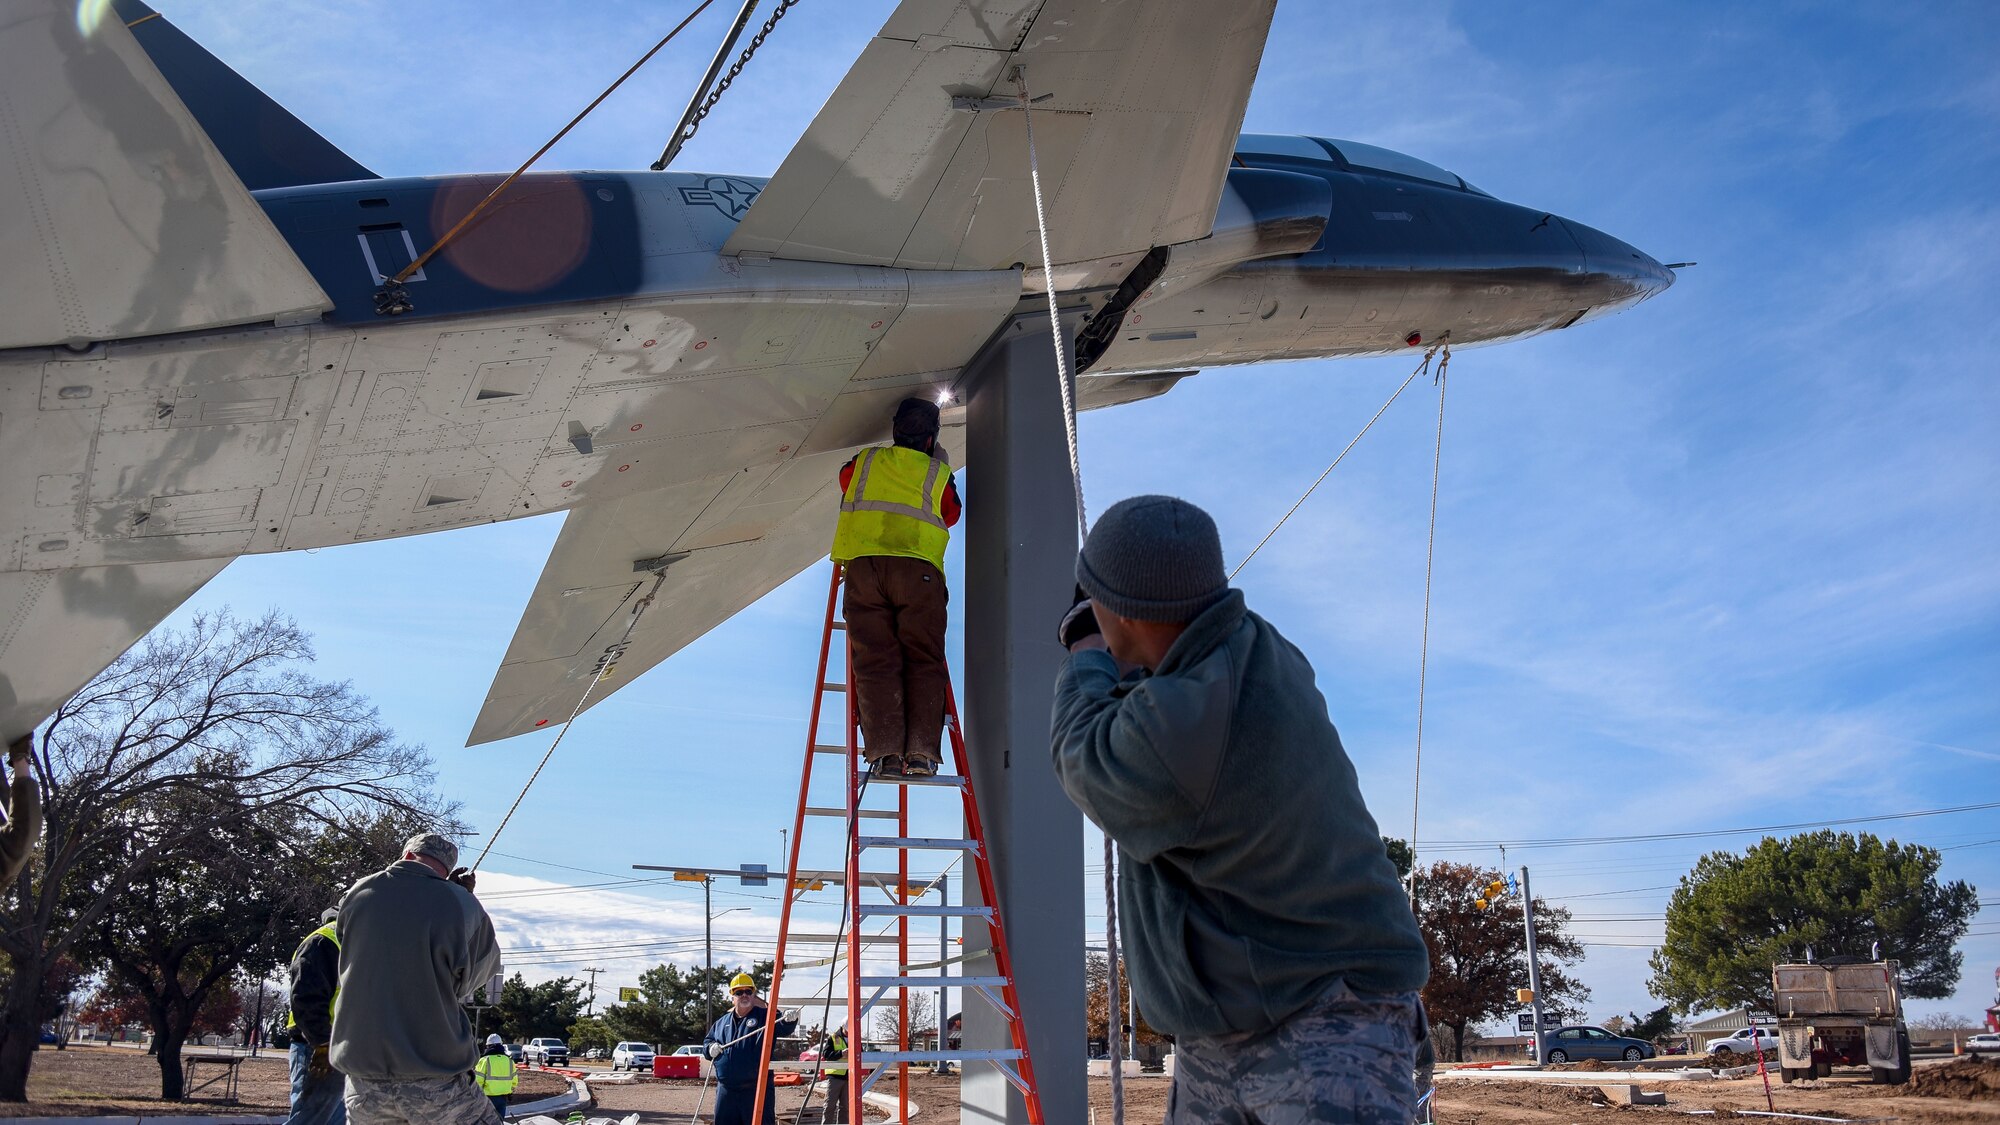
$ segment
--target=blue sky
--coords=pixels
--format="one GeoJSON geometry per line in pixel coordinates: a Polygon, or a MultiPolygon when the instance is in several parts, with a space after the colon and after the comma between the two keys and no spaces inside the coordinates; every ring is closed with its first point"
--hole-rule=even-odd
{"type": "MultiPolygon", "coordinates": [[[[1413,152],[1504,198],[1596,225],[1666,261],[1698,260],[1672,291],[1634,311],[1532,341],[1459,353],[1451,366],[1438,529],[1419,843],[1688,832],[1925,810],[2000,799],[2000,386],[1993,380],[2000,165],[2000,15],[1983,3],[1931,5],[1915,20],[1886,5],[1397,5],[1395,10],[1283,0],[1244,127],[1350,138],[1413,152]]],[[[513,964],[536,976],[601,965],[600,989],[631,983],[664,952],[698,962],[701,897],[688,885],[576,888],[630,877],[629,864],[775,862],[795,791],[825,568],[812,569],[581,719],[487,862],[485,890],[513,964]]],[[[247,2],[160,5],[185,30],[364,163],[387,175],[512,169],[679,18],[680,6],[247,2]]],[[[495,825],[551,736],[460,749],[561,517],[235,563],[188,606],[289,611],[318,636],[321,675],[352,680],[405,736],[431,746],[444,788],[482,831],[495,825]]],[[[1307,652],[1383,829],[1408,836],[1434,398],[1416,383],[1239,580],[1251,603],[1307,652]]],[[[1139,491],[1179,493],[1217,514],[1231,562],[1255,543],[1408,371],[1402,358],[1210,371],[1155,401],[1088,415],[1080,423],[1086,483],[1095,508],[1139,491]]],[[[681,169],[769,175],[892,6],[883,0],[804,0],[676,163],[681,169]]],[[[1536,890],[1577,910],[1593,1018],[1648,1008],[1645,959],[1670,887],[1701,853],[1755,839],[1719,838],[1509,851],[1533,867],[1536,890]]],[[[655,157],[729,16],[720,3],[543,161],[544,168],[638,168],[655,157]]],[[[1947,848],[1944,872],[2000,903],[2000,811],[1871,825],[1885,835],[1947,848]]],[[[1958,995],[1915,1009],[1977,1014],[2000,958],[2000,904],[1974,922],[1958,995]]],[[[775,899],[718,886],[718,945],[747,956],[775,933],[775,899]]],[[[1087,846],[1092,930],[1101,911],[1096,839],[1087,846]]],[[[1428,854],[1498,864],[1498,848],[1428,854]]],[[[966,475],[970,518],[978,519],[977,467],[966,475]]]]}

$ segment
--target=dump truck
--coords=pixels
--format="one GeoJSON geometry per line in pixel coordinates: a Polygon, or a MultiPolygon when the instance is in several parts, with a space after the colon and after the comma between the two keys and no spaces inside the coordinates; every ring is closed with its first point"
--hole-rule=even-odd
{"type": "Polygon", "coordinates": [[[1895,961],[1777,964],[1773,976],[1782,1081],[1829,1077],[1833,1066],[1868,1066],[1876,1083],[1901,1084],[1910,1079],[1910,1041],[1902,1010],[1899,983],[1900,964],[1895,961]]]}

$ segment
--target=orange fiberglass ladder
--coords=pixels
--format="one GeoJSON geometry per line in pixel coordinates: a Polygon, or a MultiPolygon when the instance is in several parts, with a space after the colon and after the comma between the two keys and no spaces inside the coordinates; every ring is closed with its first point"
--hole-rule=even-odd
{"type": "MultiPolygon", "coordinates": [[[[770,1001],[773,1014],[785,1008],[844,1008],[848,1016],[848,1122],[862,1122],[862,1095],[893,1065],[898,1075],[900,1109],[893,1119],[905,1123],[909,1113],[909,1063],[982,1062],[993,1064],[1023,1095],[1030,1123],[1044,1122],[972,782],[954,695],[947,686],[945,728],[950,742],[953,773],[926,777],[873,777],[863,768],[857,708],[847,680],[828,680],[833,635],[847,628],[836,616],[845,568],[835,563],[827,601],[799,799],[792,832],[770,1001]],[[945,1011],[938,1010],[938,1051],[911,1050],[908,989],[958,988],[989,1001],[1010,1025],[1011,1049],[950,1050],[944,1033],[945,1011]],[[912,976],[911,969],[932,967],[942,973],[949,962],[910,963],[912,918],[935,918],[942,934],[952,918],[979,919],[987,926],[995,976],[912,976]],[[971,858],[984,906],[925,905],[912,902],[933,887],[910,885],[909,852],[960,852],[971,858]],[[967,839],[911,837],[910,806],[912,789],[953,789],[961,796],[967,839]],[[843,888],[843,922],[835,934],[792,934],[792,906],[804,892],[835,883],[843,888]],[[800,870],[800,853],[808,817],[837,819],[843,825],[845,864],[842,870],[800,870]],[[781,1000],[787,970],[830,966],[845,979],[845,995],[781,1000]],[[840,806],[811,804],[815,760],[844,754],[840,806]],[[899,1040],[894,1051],[864,1047],[867,1014],[886,1003],[893,992],[899,1040]],[[820,741],[822,706],[828,693],[844,694],[845,743],[820,741]],[[864,964],[864,946],[892,943],[897,951],[892,972],[872,972],[864,964]],[[787,965],[790,943],[834,945],[831,956],[787,965]],[[861,854],[892,851],[898,856],[895,872],[861,870],[861,854]],[[893,809],[862,805],[870,787],[894,793],[893,809]],[[863,934],[862,926],[869,919],[891,919],[894,933],[863,934]],[[894,822],[894,835],[863,834],[861,823],[894,822]],[[879,890],[884,901],[864,902],[864,895],[879,890]]],[[[773,1069],[774,1019],[762,1039],[761,1066],[766,1073],[773,1069]]],[[[767,1087],[760,1084],[752,1120],[761,1120],[767,1087]]],[[[851,680],[851,652],[845,643],[840,650],[851,680]]],[[[798,1069],[801,1065],[778,1063],[777,1069],[798,1069]]]]}

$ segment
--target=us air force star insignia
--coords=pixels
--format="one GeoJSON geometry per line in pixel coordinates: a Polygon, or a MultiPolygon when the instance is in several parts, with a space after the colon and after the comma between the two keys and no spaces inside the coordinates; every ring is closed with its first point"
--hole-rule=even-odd
{"type": "Polygon", "coordinates": [[[734,177],[708,177],[703,188],[683,187],[679,189],[684,202],[690,206],[706,204],[714,207],[733,220],[739,220],[747,211],[761,190],[760,186],[751,181],[734,177]]]}

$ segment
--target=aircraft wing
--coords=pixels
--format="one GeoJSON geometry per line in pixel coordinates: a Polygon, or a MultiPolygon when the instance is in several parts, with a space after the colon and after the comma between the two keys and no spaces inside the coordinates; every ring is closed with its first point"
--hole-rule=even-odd
{"type": "Polygon", "coordinates": [[[0,217],[0,274],[8,300],[0,303],[0,348],[124,338],[244,323],[313,320],[332,305],[124,24],[105,4],[58,0],[19,0],[0,13],[0,217]]]}
{"type": "Polygon", "coordinates": [[[838,451],[582,506],[570,511],[466,744],[477,745],[559,725],[570,716],[599,668],[609,662],[612,672],[589,693],[591,707],[827,554],[837,511],[837,471],[847,454],[838,451]],[[636,560],[669,558],[658,595],[626,637],[635,606],[654,587],[652,574],[634,569],[636,560]]]}
{"type": "Polygon", "coordinates": [[[1080,262],[1198,239],[1209,233],[1276,0],[902,0],[751,207],[723,252],[764,252],[781,258],[926,269],[987,270],[1041,264],[1023,113],[999,108],[998,99],[1016,99],[1013,72],[1021,66],[1034,104],[1034,138],[1056,262],[1080,262]]]}

